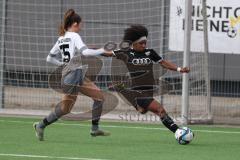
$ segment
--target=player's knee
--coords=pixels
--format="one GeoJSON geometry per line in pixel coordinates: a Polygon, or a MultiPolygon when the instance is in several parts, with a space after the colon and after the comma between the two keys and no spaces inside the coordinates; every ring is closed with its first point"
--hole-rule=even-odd
{"type": "Polygon", "coordinates": [[[71,112],[71,108],[73,108],[69,105],[65,105],[61,107],[62,114],[65,115],[71,112]]]}
{"type": "Polygon", "coordinates": [[[160,113],[162,115],[166,115],[167,114],[165,109],[164,108],[160,108],[159,114],[160,113]]]}
{"type": "Polygon", "coordinates": [[[104,94],[101,92],[100,97],[100,101],[104,102],[105,100],[104,94]]]}
{"type": "Polygon", "coordinates": [[[167,114],[165,109],[163,107],[159,107],[161,108],[158,108],[157,114],[161,117],[165,116],[167,114]]]}
{"type": "Polygon", "coordinates": [[[93,102],[94,101],[99,101],[104,102],[105,100],[104,94],[101,92],[100,92],[96,95],[98,96],[92,97],[93,102]]]}
{"type": "Polygon", "coordinates": [[[103,94],[102,93],[100,100],[101,102],[102,100],[102,104],[105,100],[105,98],[103,94]]]}
{"type": "Polygon", "coordinates": [[[100,95],[99,93],[98,101],[101,101],[103,103],[105,100],[104,94],[102,92],[100,95]]]}

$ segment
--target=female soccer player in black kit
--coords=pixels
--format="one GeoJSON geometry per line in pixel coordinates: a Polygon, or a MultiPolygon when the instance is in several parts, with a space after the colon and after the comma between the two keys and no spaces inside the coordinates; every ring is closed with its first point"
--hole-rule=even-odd
{"type": "Polygon", "coordinates": [[[123,41],[131,41],[131,48],[127,49],[114,50],[112,56],[114,56],[118,59],[124,62],[130,74],[131,85],[127,87],[121,84],[115,85],[114,88],[117,91],[129,102],[136,108],[136,110],[143,114],[149,111],[153,112],[160,117],[162,122],[168,129],[174,133],[179,127],[174,122],[170,116],[169,116],[164,108],[158,101],[153,98],[155,87],[155,82],[153,74],[153,63],[159,63],[163,67],[170,70],[174,71],[178,71],[182,73],[187,73],[190,71],[188,67],[178,67],[174,64],[164,59],[160,56],[152,49],[146,48],[147,38],[148,34],[148,30],[144,26],[140,25],[133,25],[126,29],[124,33],[123,41]]]}

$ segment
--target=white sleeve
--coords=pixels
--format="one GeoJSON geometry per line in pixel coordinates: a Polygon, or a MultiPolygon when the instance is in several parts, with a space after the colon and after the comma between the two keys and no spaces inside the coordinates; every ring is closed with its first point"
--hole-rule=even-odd
{"type": "Polygon", "coordinates": [[[96,56],[104,53],[104,49],[100,48],[102,49],[89,49],[82,40],[80,36],[81,35],[77,35],[75,39],[75,45],[78,51],[78,53],[80,53],[85,56],[96,56]]]}
{"type": "Polygon", "coordinates": [[[96,56],[104,53],[104,49],[103,48],[97,49],[88,49],[88,48],[84,50],[83,49],[82,54],[85,56],[96,56]]]}
{"type": "Polygon", "coordinates": [[[65,64],[57,59],[58,58],[51,57],[50,53],[47,57],[46,61],[55,65],[59,66],[65,64]]]}
{"type": "Polygon", "coordinates": [[[58,66],[63,64],[64,63],[60,61],[59,58],[60,56],[61,58],[61,53],[59,49],[58,42],[56,42],[52,49],[51,49],[49,54],[46,59],[46,61],[53,64],[58,65],[58,66]]]}

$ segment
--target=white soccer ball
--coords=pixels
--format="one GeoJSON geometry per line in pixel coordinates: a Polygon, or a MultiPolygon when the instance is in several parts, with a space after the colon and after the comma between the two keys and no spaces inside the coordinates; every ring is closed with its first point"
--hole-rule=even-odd
{"type": "Polygon", "coordinates": [[[175,133],[175,137],[178,143],[183,145],[188,144],[193,140],[194,134],[191,130],[190,128],[186,127],[180,127],[180,129],[179,127],[175,133]]]}
{"type": "Polygon", "coordinates": [[[228,37],[233,38],[235,38],[237,35],[237,31],[238,33],[237,28],[233,27],[230,27],[227,32],[228,37]]]}

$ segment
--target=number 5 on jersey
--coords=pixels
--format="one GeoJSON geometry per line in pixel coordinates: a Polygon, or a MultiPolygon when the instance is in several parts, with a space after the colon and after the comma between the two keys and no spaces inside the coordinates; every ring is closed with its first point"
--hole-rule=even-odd
{"type": "Polygon", "coordinates": [[[61,51],[63,54],[63,62],[69,62],[71,57],[70,56],[69,48],[69,44],[64,44],[60,46],[61,51]]]}

